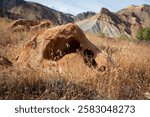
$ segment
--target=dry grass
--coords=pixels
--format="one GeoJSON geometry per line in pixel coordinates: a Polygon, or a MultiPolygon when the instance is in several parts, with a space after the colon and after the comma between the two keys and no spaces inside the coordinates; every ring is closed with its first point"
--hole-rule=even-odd
{"type": "Polygon", "coordinates": [[[43,100],[51,99],[56,100],[61,99],[65,100],[76,99],[84,99],[82,100],[89,99],[98,99],[98,93],[92,87],[85,84],[78,84],[74,82],[70,82],[65,79],[66,78],[52,76],[50,77],[38,76],[35,71],[33,71],[29,69],[28,70],[26,69],[25,71],[21,71],[17,70],[14,72],[10,70],[8,71],[5,70],[0,76],[0,99],[24,99],[22,100],[31,99],[45,99],[43,100]]]}
{"type": "Polygon", "coordinates": [[[106,38],[102,38],[99,36],[89,35],[88,33],[88,38],[98,47],[103,50],[107,52],[111,62],[113,63],[112,69],[110,72],[110,76],[108,82],[105,86],[108,85],[108,97],[114,99],[144,99],[144,94],[146,91],[150,93],[150,47],[148,42],[139,42],[134,40],[134,41],[121,40],[117,40],[106,38]]]}
{"type": "MultiPolygon", "coordinates": [[[[5,68],[7,67],[0,66],[0,99],[148,99],[150,92],[150,46],[148,43],[142,42],[109,39],[104,37],[91,35],[90,34],[86,34],[89,40],[93,43],[99,48],[103,51],[107,53],[108,60],[111,64],[110,69],[107,73],[103,74],[99,74],[95,77],[91,77],[83,78],[82,74],[77,75],[82,77],[77,78],[73,76],[69,76],[63,77],[59,75],[48,76],[46,75],[38,75],[35,71],[30,69],[22,70],[17,69],[17,67],[11,67],[5,68]]],[[[12,33],[8,28],[11,22],[3,19],[0,19],[0,55],[6,57],[15,63],[15,59],[17,55],[19,55],[21,49],[26,41],[32,37],[35,32],[30,32],[12,33]]]]}
{"type": "Polygon", "coordinates": [[[0,55],[3,56],[4,56],[12,60],[13,61],[14,61],[18,53],[20,53],[21,49],[22,49],[23,45],[27,40],[28,39],[30,39],[34,33],[35,32],[28,32],[30,33],[25,32],[15,33],[11,31],[10,26],[12,22],[11,20],[0,18],[0,49],[1,47],[0,51],[0,55]]]}

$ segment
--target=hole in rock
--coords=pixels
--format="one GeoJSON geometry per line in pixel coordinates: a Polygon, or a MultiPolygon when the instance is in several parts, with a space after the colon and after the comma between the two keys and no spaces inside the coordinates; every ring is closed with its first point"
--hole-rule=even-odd
{"type": "Polygon", "coordinates": [[[69,38],[68,42],[66,44],[66,49],[65,47],[64,51],[66,54],[72,53],[75,53],[81,50],[82,48],[79,41],[72,37],[70,38],[69,38]]]}
{"type": "Polygon", "coordinates": [[[90,67],[91,67],[95,68],[97,65],[96,61],[95,60],[94,58],[93,60],[94,54],[95,53],[91,50],[87,49],[85,50],[84,51],[84,58],[85,56],[84,60],[86,64],[90,67]]]}
{"type": "Polygon", "coordinates": [[[87,65],[91,68],[96,68],[97,64],[95,60],[90,58],[85,58],[84,61],[86,64],[87,65]]]}
{"type": "Polygon", "coordinates": [[[106,66],[102,66],[97,70],[100,72],[104,72],[106,70],[106,66]]]}
{"type": "Polygon", "coordinates": [[[89,58],[95,57],[94,56],[94,52],[88,49],[87,49],[85,50],[84,51],[84,56],[88,57],[89,58]]]}
{"type": "Polygon", "coordinates": [[[50,60],[54,60],[55,61],[59,60],[64,56],[67,54],[79,52],[82,48],[80,43],[76,38],[72,37],[68,38],[70,39],[60,38],[56,38],[58,39],[54,40],[46,46],[46,47],[43,54],[43,58],[50,60]]]}

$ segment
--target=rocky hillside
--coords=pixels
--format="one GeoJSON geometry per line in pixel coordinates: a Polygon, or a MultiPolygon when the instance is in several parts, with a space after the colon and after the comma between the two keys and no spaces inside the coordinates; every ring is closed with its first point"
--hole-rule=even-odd
{"type": "MultiPolygon", "coordinates": [[[[135,18],[137,21],[138,22],[142,24],[144,26],[150,26],[150,20],[149,22],[150,16],[150,5],[149,5],[143,4],[145,5],[137,6],[134,5],[128,6],[128,8],[123,9],[117,12],[118,14],[123,15],[135,17],[135,18]]],[[[129,20],[128,21],[129,23],[129,20]]]]}
{"type": "Polygon", "coordinates": [[[120,36],[125,35],[128,37],[135,37],[135,35],[138,29],[144,27],[149,27],[150,25],[150,6],[148,5],[143,5],[141,6],[129,6],[128,8],[121,10],[116,13],[114,13],[105,8],[102,8],[100,12],[100,13],[97,14],[90,18],[88,18],[82,21],[80,21],[76,23],[80,28],[86,32],[90,32],[95,34],[96,33],[100,33],[104,34],[109,37],[115,38],[119,38],[120,36]]]}
{"type": "Polygon", "coordinates": [[[18,19],[20,18],[25,19],[36,20],[45,19],[49,19],[55,24],[65,24],[71,22],[73,22],[73,18],[67,14],[54,10],[50,8],[37,3],[29,2],[27,2],[23,0],[2,0],[0,3],[0,7],[3,11],[3,14],[4,16],[6,11],[7,12],[10,14],[14,14],[10,17],[13,19],[18,19]]]}

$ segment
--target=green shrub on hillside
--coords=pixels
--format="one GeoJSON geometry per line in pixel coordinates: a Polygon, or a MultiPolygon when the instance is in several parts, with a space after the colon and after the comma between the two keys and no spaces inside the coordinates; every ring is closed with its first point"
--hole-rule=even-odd
{"type": "Polygon", "coordinates": [[[141,28],[143,29],[139,29],[136,35],[137,39],[142,40],[150,41],[150,28],[141,28]]]}
{"type": "Polygon", "coordinates": [[[150,40],[150,28],[146,28],[144,32],[143,31],[143,36],[144,40],[150,40]]]}

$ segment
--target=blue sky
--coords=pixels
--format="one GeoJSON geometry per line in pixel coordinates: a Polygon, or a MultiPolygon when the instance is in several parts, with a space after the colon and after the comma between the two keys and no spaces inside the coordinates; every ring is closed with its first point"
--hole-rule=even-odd
{"type": "Polygon", "coordinates": [[[56,10],[61,11],[66,13],[70,13],[75,15],[82,12],[90,11],[99,12],[102,7],[105,7],[114,12],[115,12],[130,5],[133,5],[150,4],[150,0],[25,0],[27,1],[31,1],[40,3],[56,10]]]}

